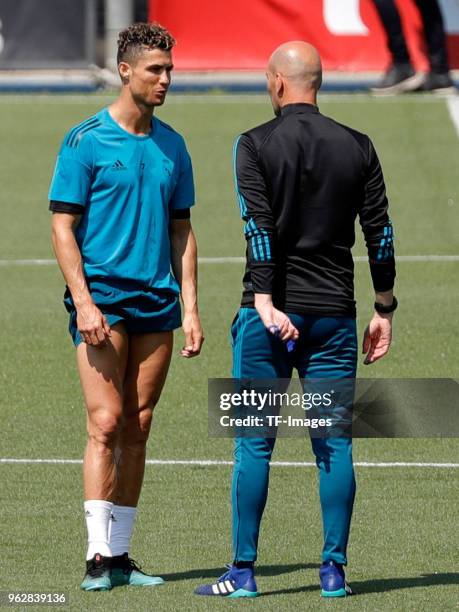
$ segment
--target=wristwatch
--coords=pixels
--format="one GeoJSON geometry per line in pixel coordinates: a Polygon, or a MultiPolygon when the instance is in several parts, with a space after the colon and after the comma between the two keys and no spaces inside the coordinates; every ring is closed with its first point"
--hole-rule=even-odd
{"type": "Polygon", "coordinates": [[[374,307],[377,312],[381,314],[387,314],[391,313],[396,310],[398,306],[398,302],[395,296],[394,295],[392,305],[386,305],[376,302],[374,303],[374,307]]]}

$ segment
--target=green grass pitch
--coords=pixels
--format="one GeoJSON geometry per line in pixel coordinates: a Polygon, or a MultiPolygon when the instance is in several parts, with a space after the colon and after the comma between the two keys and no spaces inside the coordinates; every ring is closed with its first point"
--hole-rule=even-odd
{"type": "MultiPolygon", "coordinates": [[[[342,601],[320,601],[317,579],[321,534],[315,469],[273,466],[270,495],[262,530],[258,570],[261,598],[248,602],[199,599],[191,593],[196,585],[219,575],[230,558],[229,466],[148,465],[131,555],[146,567],[166,577],[167,584],[152,590],[121,587],[107,593],[80,592],[85,546],[80,464],[0,464],[1,520],[0,591],[67,591],[71,610],[136,611],[215,610],[234,605],[266,610],[429,611],[458,609],[457,469],[357,467],[358,490],[349,553],[348,579],[359,595],[342,601]]],[[[2,148],[0,161],[2,238],[0,248],[0,380],[0,458],[81,458],[85,440],[85,418],[62,298],[63,282],[56,266],[13,265],[10,260],[51,259],[47,190],[57,150],[65,131],[109,102],[112,97],[26,97],[0,97],[2,148]]],[[[459,197],[457,177],[459,142],[444,101],[426,97],[378,100],[363,96],[324,96],[320,111],[371,135],[380,156],[387,182],[398,255],[459,255],[459,197]]],[[[229,376],[230,356],[228,330],[240,296],[242,265],[232,263],[218,264],[203,263],[200,267],[200,301],[206,340],[202,356],[188,363],[177,355],[182,339],[179,331],[170,375],[155,418],[148,454],[153,459],[231,459],[231,441],[207,438],[207,378],[229,376]]],[[[231,149],[236,134],[273,116],[267,97],[171,97],[157,115],[185,135],[193,158],[198,204],[192,215],[201,257],[241,256],[245,245],[232,184],[231,149]]],[[[458,377],[457,306],[459,299],[458,261],[399,262],[396,293],[401,305],[395,317],[395,339],[389,357],[369,368],[359,364],[359,376],[390,377],[458,377]]],[[[357,461],[458,462],[458,441],[446,438],[426,440],[356,440],[354,456],[357,461]]],[[[368,265],[356,262],[356,289],[360,338],[373,308],[368,265]]],[[[312,461],[312,453],[305,441],[284,439],[278,441],[275,460],[312,461]]],[[[365,255],[360,236],[354,254],[365,255]]]]}

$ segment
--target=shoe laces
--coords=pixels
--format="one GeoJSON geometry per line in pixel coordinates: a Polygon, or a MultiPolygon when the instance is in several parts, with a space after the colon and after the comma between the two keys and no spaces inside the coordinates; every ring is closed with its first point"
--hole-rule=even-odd
{"type": "Polygon", "coordinates": [[[106,568],[102,562],[100,562],[92,561],[91,565],[88,568],[87,573],[93,578],[98,578],[102,576],[106,570],[106,568]]]}
{"type": "Polygon", "coordinates": [[[140,564],[139,564],[133,559],[128,557],[127,561],[126,566],[123,570],[125,574],[129,573],[134,570],[143,573],[140,564]]]}
{"type": "Polygon", "coordinates": [[[226,572],[218,578],[218,582],[221,582],[226,580],[230,577],[232,569],[233,566],[230,564],[225,564],[225,568],[226,567],[228,571],[226,572]]]}

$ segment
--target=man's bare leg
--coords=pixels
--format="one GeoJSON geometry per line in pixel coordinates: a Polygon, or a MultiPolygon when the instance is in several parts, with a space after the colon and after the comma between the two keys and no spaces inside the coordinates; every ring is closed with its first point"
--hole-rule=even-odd
{"type": "Polygon", "coordinates": [[[148,575],[141,571],[129,557],[130,543],[144,474],[146,450],[146,446],[151,424],[153,410],[160,397],[170,363],[173,340],[172,331],[153,334],[131,335],[128,359],[124,383],[124,419],[116,451],[118,475],[112,511],[113,519],[110,538],[110,547],[113,555],[112,576],[112,586],[122,585],[155,586],[164,582],[160,577],[148,575]]]}
{"type": "Polygon", "coordinates": [[[88,561],[92,559],[98,554],[110,558],[109,533],[113,491],[116,485],[116,469],[114,454],[123,416],[122,408],[123,380],[125,374],[129,340],[122,323],[112,327],[110,339],[106,346],[95,347],[82,343],[77,347],[77,362],[87,410],[87,421],[88,439],[85,452],[83,469],[86,523],[88,530],[88,548],[86,557],[88,561]]]}
{"type": "Polygon", "coordinates": [[[129,353],[124,382],[123,423],[118,442],[119,451],[117,484],[113,500],[116,505],[137,507],[144,474],[146,447],[154,408],[160,397],[166,378],[171,358],[173,342],[173,332],[162,332],[151,334],[136,334],[130,336],[129,353]]]}
{"type": "Polygon", "coordinates": [[[87,410],[87,423],[88,439],[85,453],[83,470],[85,499],[98,499],[111,501],[116,481],[116,473],[113,453],[121,426],[123,416],[122,405],[123,384],[128,352],[128,337],[123,325],[119,324],[112,328],[110,341],[103,347],[94,347],[81,343],[77,349],[77,358],[80,378],[87,410]]]}

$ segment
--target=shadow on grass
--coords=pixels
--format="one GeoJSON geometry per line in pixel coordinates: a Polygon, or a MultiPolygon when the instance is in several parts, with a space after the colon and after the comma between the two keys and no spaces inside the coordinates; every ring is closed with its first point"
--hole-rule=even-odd
{"type": "MultiPolygon", "coordinates": [[[[424,574],[420,576],[397,578],[378,579],[363,581],[351,581],[350,585],[355,595],[360,595],[374,593],[378,593],[403,589],[444,585],[459,585],[459,573],[441,573],[437,574],[424,574]]],[[[317,584],[300,587],[286,589],[282,589],[274,591],[262,592],[260,596],[277,595],[281,595],[306,592],[318,591],[320,588],[318,582],[317,584]]]]}
{"type": "MultiPolygon", "coordinates": [[[[211,578],[215,580],[219,576],[224,573],[225,569],[220,567],[216,568],[202,569],[194,569],[182,572],[168,574],[160,573],[166,582],[171,582],[192,579],[200,579],[211,578]]],[[[275,576],[294,572],[302,570],[313,569],[319,569],[319,564],[307,563],[302,564],[272,565],[261,565],[256,567],[256,576],[275,576]]]]}

